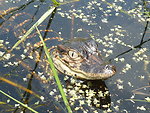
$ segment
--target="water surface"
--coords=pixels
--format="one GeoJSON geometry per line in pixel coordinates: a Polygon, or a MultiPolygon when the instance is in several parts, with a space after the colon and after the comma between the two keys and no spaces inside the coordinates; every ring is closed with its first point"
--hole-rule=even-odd
{"type": "MultiPolygon", "coordinates": [[[[54,38],[59,37],[59,39],[67,40],[76,37],[91,37],[98,43],[99,49],[106,61],[111,60],[111,63],[115,65],[117,69],[116,75],[104,81],[91,81],[93,85],[91,88],[88,81],[77,80],[59,73],[60,77],[73,111],[78,113],[83,112],[117,112],[119,113],[124,112],[131,113],[135,112],[140,113],[148,113],[150,110],[150,103],[146,102],[136,101],[136,100],[144,100],[150,97],[149,91],[150,77],[150,63],[149,65],[150,57],[149,44],[150,37],[149,16],[146,12],[150,12],[150,4],[148,0],[144,2],[137,0],[115,0],[111,1],[83,0],[78,2],[70,3],[58,7],[56,14],[52,21],[49,31],[45,35],[45,29],[47,28],[49,21],[49,17],[38,27],[44,37],[49,38],[54,38]],[[107,92],[107,95],[103,97],[96,97],[97,92],[107,92]],[[134,90],[139,89],[138,91],[142,92],[144,94],[135,94],[134,90]],[[147,43],[140,42],[145,31],[144,40],[147,43]],[[95,103],[98,98],[104,105],[99,105],[100,102],[95,103]],[[91,96],[91,100],[96,104],[92,104],[87,96],[91,96]],[[136,99],[131,101],[126,99],[136,99]],[[146,32],[145,30],[146,24],[147,26],[146,32]],[[138,45],[141,44],[141,45],[138,49],[138,45]],[[95,94],[95,97],[90,95],[95,94]],[[85,84],[86,88],[83,87],[85,84]]],[[[57,112],[63,112],[67,111],[64,105],[56,85],[53,79],[48,83],[43,84],[40,78],[44,76],[49,77],[49,76],[45,68],[42,68],[43,63],[39,63],[36,68],[37,63],[35,60],[37,56],[34,52],[33,57],[30,53],[33,48],[36,52],[41,50],[32,45],[39,43],[40,40],[35,30],[28,38],[27,40],[11,53],[12,57],[9,59],[2,60],[0,64],[1,65],[0,72],[1,76],[6,78],[25,87],[29,87],[38,94],[44,97],[46,99],[43,101],[30,94],[26,94],[21,90],[4,82],[0,82],[1,86],[0,89],[17,99],[21,101],[24,93],[26,102],[35,110],[41,113],[46,113],[50,111],[57,112]],[[38,76],[31,79],[29,79],[32,71],[34,68],[38,76]]],[[[53,4],[48,0],[39,1],[37,0],[18,1],[18,0],[9,1],[0,1],[1,8],[0,13],[0,40],[3,45],[0,50],[1,54],[12,47],[21,37],[48,9],[53,4]]],[[[1,99],[0,101],[8,103],[5,105],[2,104],[0,108],[1,112],[9,110],[18,112],[15,102],[0,94],[1,99]]],[[[63,42],[56,39],[46,41],[48,48],[62,43],[63,42]]],[[[42,59],[44,56],[44,51],[42,51],[42,59]]]]}

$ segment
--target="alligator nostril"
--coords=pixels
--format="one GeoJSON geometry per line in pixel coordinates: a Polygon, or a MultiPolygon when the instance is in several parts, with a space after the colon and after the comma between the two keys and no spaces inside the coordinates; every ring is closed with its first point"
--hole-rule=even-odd
{"type": "Polygon", "coordinates": [[[77,74],[74,74],[75,77],[77,77],[77,74]]]}

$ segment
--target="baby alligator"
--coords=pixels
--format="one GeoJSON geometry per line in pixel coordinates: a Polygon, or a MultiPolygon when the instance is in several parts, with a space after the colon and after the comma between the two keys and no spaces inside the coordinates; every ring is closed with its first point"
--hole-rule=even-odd
{"type": "Polygon", "coordinates": [[[64,74],[72,76],[76,78],[83,79],[92,80],[96,80],[100,79],[104,80],[112,76],[116,73],[116,69],[115,66],[104,62],[104,61],[101,56],[99,51],[97,45],[94,40],[90,39],[77,38],[68,41],[61,45],[59,45],[54,49],[51,52],[52,57],[54,64],[58,71],[59,71],[64,74]]]}

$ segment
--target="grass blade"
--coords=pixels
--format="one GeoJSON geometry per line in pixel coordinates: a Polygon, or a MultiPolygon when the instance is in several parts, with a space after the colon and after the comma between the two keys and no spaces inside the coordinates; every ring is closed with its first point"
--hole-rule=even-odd
{"type": "Polygon", "coordinates": [[[50,0],[54,3],[53,4],[57,6],[61,4],[58,2],[56,1],[58,0],[50,0]]]}
{"type": "Polygon", "coordinates": [[[31,35],[30,34],[35,28],[36,27],[42,23],[54,10],[56,7],[54,7],[45,12],[37,22],[24,34],[18,42],[16,42],[9,52],[10,52],[15,48],[29,36],[27,35],[31,35]]]}
{"type": "Polygon", "coordinates": [[[19,84],[13,82],[9,80],[2,77],[0,77],[0,80],[5,82],[13,86],[18,87],[18,88],[23,90],[29,93],[34,95],[39,98],[40,98],[40,96],[31,90],[28,89],[19,84]]]}
{"type": "Polygon", "coordinates": [[[50,64],[50,66],[54,75],[54,77],[56,81],[57,85],[62,96],[64,102],[66,106],[69,113],[72,113],[72,111],[70,107],[67,99],[64,92],[60,81],[58,75],[57,70],[56,70],[52,60],[49,53],[45,43],[44,42],[44,41],[41,34],[40,33],[40,32],[36,26],[36,29],[41,40],[43,44],[44,50],[47,57],[48,61],[50,64]]]}
{"type": "Polygon", "coordinates": [[[1,89],[0,92],[1,93],[13,100],[24,107],[35,113],[39,113],[33,109],[29,107],[25,104],[22,103],[16,99],[2,91],[1,89]]]}
{"type": "Polygon", "coordinates": [[[150,103],[150,101],[137,99],[124,99],[128,101],[128,100],[131,101],[135,101],[142,102],[146,102],[150,103]]]}

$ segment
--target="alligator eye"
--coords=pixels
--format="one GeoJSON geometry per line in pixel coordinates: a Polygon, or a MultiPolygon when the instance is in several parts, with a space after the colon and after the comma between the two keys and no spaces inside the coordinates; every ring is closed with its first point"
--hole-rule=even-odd
{"type": "Polygon", "coordinates": [[[75,51],[70,50],[68,53],[71,58],[73,58],[73,59],[78,57],[78,53],[75,51]]]}
{"type": "Polygon", "coordinates": [[[106,69],[108,70],[112,67],[110,65],[106,65],[105,68],[106,69]]]}

